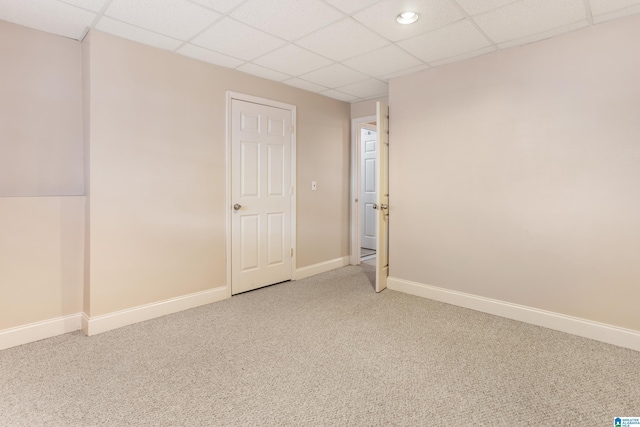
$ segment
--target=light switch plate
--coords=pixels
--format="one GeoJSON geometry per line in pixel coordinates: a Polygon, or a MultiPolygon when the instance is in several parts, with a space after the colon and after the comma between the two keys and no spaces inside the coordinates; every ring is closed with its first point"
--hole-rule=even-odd
{"type": "Polygon", "coordinates": [[[317,188],[317,186],[316,181],[312,181],[311,186],[311,188],[314,192],[317,188]]]}

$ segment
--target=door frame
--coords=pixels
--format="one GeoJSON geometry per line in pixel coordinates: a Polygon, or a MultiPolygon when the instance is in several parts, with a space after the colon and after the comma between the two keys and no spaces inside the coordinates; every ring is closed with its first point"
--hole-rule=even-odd
{"type": "Polygon", "coordinates": [[[372,115],[363,117],[353,118],[351,125],[352,132],[351,139],[351,195],[350,199],[351,215],[351,246],[350,265],[360,265],[360,226],[360,209],[361,205],[360,200],[361,182],[360,184],[361,162],[361,129],[370,122],[374,122],[378,119],[376,115],[372,115]]]}
{"type": "Polygon", "coordinates": [[[248,102],[290,111],[292,115],[291,150],[291,191],[290,195],[291,207],[291,247],[293,251],[293,255],[291,261],[291,280],[296,280],[296,266],[297,252],[296,243],[297,239],[296,228],[296,195],[297,191],[296,168],[296,161],[297,121],[296,119],[297,107],[291,104],[232,91],[226,91],[226,193],[225,202],[226,234],[226,279],[227,297],[232,297],[232,247],[232,218],[231,214],[232,204],[232,161],[231,157],[232,147],[232,100],[236,100],[248,102]]]}

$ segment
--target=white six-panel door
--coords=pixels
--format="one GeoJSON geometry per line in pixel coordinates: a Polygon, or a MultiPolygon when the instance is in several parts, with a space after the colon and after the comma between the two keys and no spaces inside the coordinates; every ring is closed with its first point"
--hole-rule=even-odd
{"type": "Polygon", "coordinates": [[[232,295],[292,279],[291,197],[292,193],[291,166],[292,112],[284,109],[233,99],[231,109],[231,280],[232,295]]]}
{"type": "Polygon", "coordinates": [[[361,248],[376,250],[376,218],[377,214],[373,207],[377,203],[376,178],[377,167],[376,166],[376,159],[377,155],[376,150],[377,138],[376,131],[371,129],[363,128],[361,131],[361,191],[360,200],[362,201],[361,216],[361,248]]]}

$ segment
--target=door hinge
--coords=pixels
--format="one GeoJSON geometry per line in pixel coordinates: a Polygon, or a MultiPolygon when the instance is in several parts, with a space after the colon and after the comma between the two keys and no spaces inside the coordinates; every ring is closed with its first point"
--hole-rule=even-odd
{"type": "Polygon", "coordinates": [[[293,257],[294,251],[292,247],[290,250],[290,256],[293,257]]]}
{"type": "Polygon", "coordinates": [[[290,132],[293,133],[294,133],[294,129],[295,129],[294,125],[291,125],[290,128],[290,132]]]}
{"type": "Polygon", "coordinates": [[[294,194],[294,187],[290,187],[290,196],[293,196],[294,194]]]}

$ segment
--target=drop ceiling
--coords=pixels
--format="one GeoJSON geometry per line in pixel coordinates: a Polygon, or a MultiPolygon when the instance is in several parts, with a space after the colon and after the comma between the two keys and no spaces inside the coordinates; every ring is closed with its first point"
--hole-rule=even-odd
{"type": "Polygon", "coordinates": [[[533,42],[592,25],[640,12],[640,0],[232,0],[0,0],[0,19],[80,41],[90,28],[208,62],[280,82],[348,102],[355,102],[387,95],[389,79],[495,51],[533,42]],[[416,11],[421,18],[412,25],[400,25],[395,21],[396,15],[408,10],[416,11]]]}

